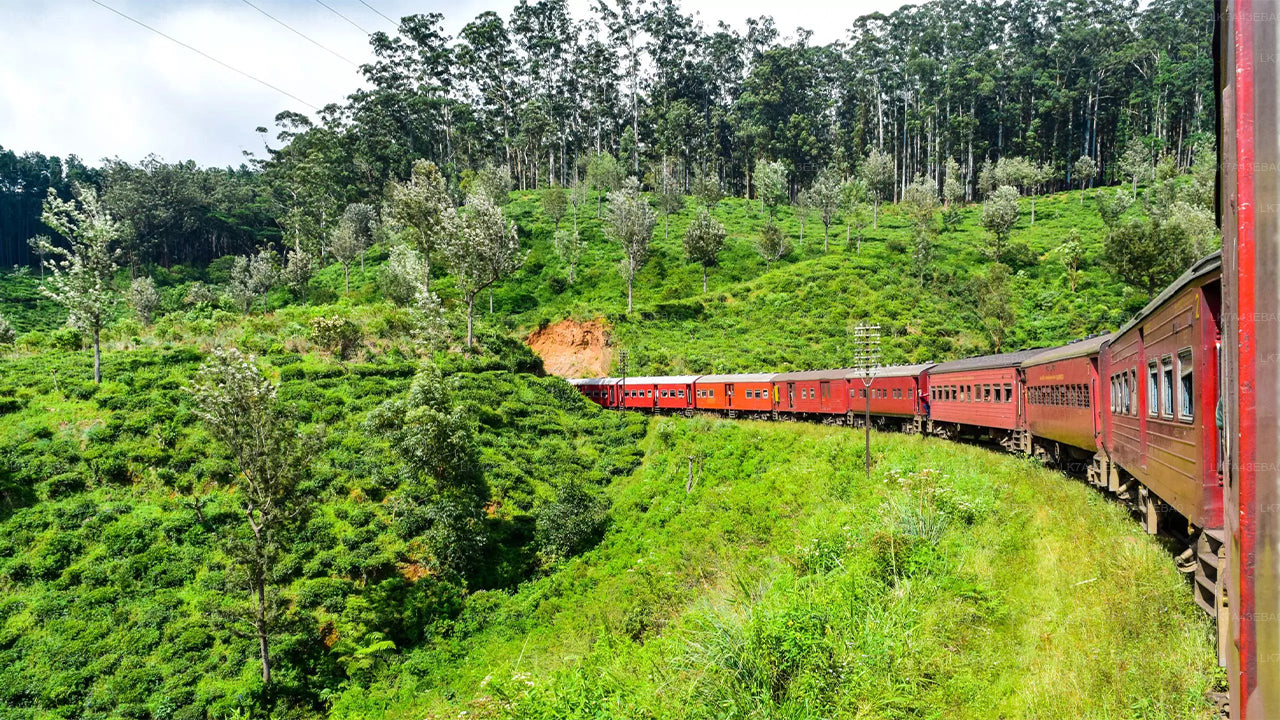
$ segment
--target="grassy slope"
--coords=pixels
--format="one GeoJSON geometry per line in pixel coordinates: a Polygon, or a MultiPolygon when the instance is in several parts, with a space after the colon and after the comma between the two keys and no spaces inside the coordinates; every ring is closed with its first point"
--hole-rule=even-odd
{"type": "Polygon", "coordinates": [[[483,628],[468,642],[410,653],[401,672],[370,689],[349,691],[334,707],[337,717],[520,717],[524,718],[725,717],[1208,718],[1213,712],[1202,696],[1220,676],[1212,659],[1210,629],[1165,552],[1118,508],[1084,486],[1022,460],[963,445],[892,435],[875,437],[876,467],[870,480],[861,475],[861,435],[840,428],[664,418],[651,424],[643,467],[611,488],[614,522],[601,546],[512,595],[486,598],[474,620],[483,628]],[[702,457],[693,490],[686,494],[688,456],[702,457]]]}
{"type": "MultiPolygon", "coordinates": [[[[939,234],[933,278],[922,286],[911,273],[911,232],[897,207],[882,207],[879,229],[868,228],[860,254],[844,243],[844,227],[835,225],[829,252],[822,251],[822,226],[811,216],[801,246],[799,222],[788,207],[779,210],[781,224],[798,249],[768,272],[751,245],[764,216],[757,203],[732,198],[722,201],[713,212],[729,232],[720,267],[711,271],[709,292],[702,294],[700,269],[684,260],[680,241],[694,205],[671,218],[670,239],[664,239],[660,220],[651,258],[636,279],[637,313],[625,317],[625,284],[617,269],[622,253],[604,238],[592,207],[580,222],[589,246],[575,285],[560,292],[566,272],[550,248],[551,225],[541,220],[536,193],[518,193],[509,210],[529,233],[533,249],[527,267],[497,293],[498,303],[516,313],[512,324],[527,327],[569,316],[610,318],[615,324],[615,343],[630,349],[633,372],[761,371],[848,365],[851,359],[847,331],[857,321],[872,320],[884,327],[886,358],[895,362],[939,360],[991,351],[991,344],[977,316],[974,280],[992,264],[982,253],[987,235],[980,225],[980,205],[967,207],[956,230],[939,234]]],[[[1010,286],[1015,319],[1005,347],[1044,346],[1115,328],[1147,299],[1114,279],[1102,264],[1104,228],[1090,198],[1082,204],[1078,190],[1037,199],[1035,226],[1030,225],[1028,200],[1005,259],[1016,270],[1010,286]],[[1085,256],[1077,292],[1069,292],[1063,265],[1052,252],[1073,228],[1081,233],[1085,256]]]]}

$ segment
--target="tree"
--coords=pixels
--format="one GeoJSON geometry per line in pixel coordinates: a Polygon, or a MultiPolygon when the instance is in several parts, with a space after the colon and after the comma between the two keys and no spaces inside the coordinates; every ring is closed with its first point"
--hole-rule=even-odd
{"type": "Polygon", "coordinates": [[[983,203],[982,214],[982,226],[991,234],[992,239],[987,248],[987,255],[998,263],[1001,259],[1003,250],[1017,222],[1019,214],[1018,205],[1018,193],[1015,188],[1005,185],[1000,187],[983,203]]]}
{"type": "Polygon", "coordinates": [[[817,210],[821,222],[824,228],[824,252],[828,252],[830,228],[840,207],[842,198],[842,185],[840,176],[837,169],[833,166],[826,166],[817,176],[808,193],[809,201],[813,208],[817,210]]]}
{"type": "Polygon", "coordinates": [[[860,254],[861,244],[868,218],[865,212],[866,206],[870,199],[865,183],[859,178],[850,178],[841,185],[840,205],[846,229],[846,248],[852,241],[856,239],[856,252],[860,254]],[[857,230],[856,237],[851,235],[852,228],[857,230]]]}
{"type": "Polygon", "coordinates": [[[500,166],[487,163],[475,174],[467,187],[467,193],[469,197],[484,196],[495,206],[501,208],[510,202],[510,193],[512,185],[511,173],[505,165],[500,166]]]}
{"type": "Polygon", "coordinates": [[[893,157],[877,148],[872,148],[859,168],[859,176],[873,202],[873,228],[878,228],[878,207],[880,202],[892,195],[895,176],[895,162],[893,157]]]}
{"type": "Polygon", "coordinates": [[[784,257],[791,251],[791,247],[782,230],[773,220],[769,219],[761,228],[756,240],[756,247],[757,251],[766,263],[766,272],[770,271],[772,263],[777,261],[784,257]]]}
{"type": "Polygon", "coordinates": [[[918,175],[903,193],[903,204],[914,227],[914,241],[913,261],[918,277],[922,282],[931,264],[937,229],[934,221],[939,203],[935,184],[923,175],[918,175]]]}
{"type": "Polygon", "coordinates": [[[1180,227],[1157,224],[1149,219],[1132,218],[1126,222],[1118,225],[1109,233],[1105,242],[1105,254],[1108,262],[1117,275],[1126,282],[1142,289],[1150,296],[1176,278],[1194,259],[1190,240],[1180,227]]]}
{"type": "Polygon", "coordinates": [[[1001,263],[997,262],[990,266],[986,273],[978,279],[977,288],[979,316],[990,340],[992,353],[999,353],[1003,347],[1006,339],[1015,319],[1010,300],[1010,293],[1008,287],[1009,269],[1001,263]]]}
{"type": "Polygon", "coordinates": [[[11,345],[17,340],[17,334],[11,323],[2,315],[0,315],[0,345],[11,345]]]}
{"type": "Polygon", "coordinates": [[[1078,230],[1073,228],[1068,234],[1067,239],[1055,250],[1066,271],[1070,291],[1074,294],[1076,290],[1080,264],[1083,258],[1083,249],[1081,236],[1078,230]]]}
{"type": "Polygon", "coordinates": [[[470,196],[466,206],[457,211],[450,211],[448,221],[450,229],[442,245],[447,264],[455,278],[457,287],[467,307],[467,347],[474,346],[473,320],[475,295],[517,270],[523,263],[525,256],[521,249],[515,226],[486,195],[470,196]]]}
{"type": "Polygon", "coordinates": [[[256,300],[270,290],[276,278],[276,274],[274,252],[263,250],[251,257],[237,256],[233,261],[230,273],[229,294],[231,298],[241,310],[246,316],[256,300]]]}
{"type": "Polygon", "coordinates": [[[948,158],[945,165],[945,177],[942,189],[942,195],[944,206],[942,217],[943,226],[948,230],[953,230],[958,226],[961,216],[960,204],[963,200],[965,189],[961,177],[959,165],[954,159],[948,158]]]}
{"type": "MultiPolygon", "coordinates": [[[[793,206],[793,217],[799,218],[800,224],[799,245],[803,247],[805,240],[805,230],[808,217],[813,207],[813,200],[808,189],[804,189],[797,193],[793,206]]],[[[827,248],[824,240],[824,253],[827,248]]]]}
{"type": "Polygon", "coordinates": [[[129,291],[129,303],[141,322],[146,325],[150,325],[153,321],[156,313],[160,308],[161,298],[153,280],[149,277],[144,276],[136,279],[131,283],[129,291]]]}
{"type": "Polygon", "coordinates": [[[1130,141],[1117,161],[1117,165],[1123,175],[1131,180],[1131,194],[1137,196],[1137,183],[1139,178],[1149,174],[1151,170],[1151,153],[1140,141],[1130,141]]]}
{"type": "Polygon", "coordinates": [[[629,178],[620,190],[610,193],[610,209],[607,225],[607,232],[612,239],[621,245],[624,253],[622,271],[627,280],[627,313],[633,312],[633,290],[634,276],[647,260],[656,218],[653,210],[641,195],[638,182],[629,178]]]}
{"type": "Polygon", "coordinates": [[[597,218],[602,217],[602,200],[604,192],[613,192],[622,186],[625,173],[618,163],[614,156],[607,152],[598,154],[591,158],[588,163],[586,175],[586,183],[597,192],[597,218]]]}
{"type": "Polygon", "coordinates": [[[557,254],[568,267],[568,281],[571,286],[574,282],[576,265],[584,248],[584,244],[577,232],[566,229],[556,231],[554,237],[554,243],[557,254]]]}
{"type": "Polygon", "coordinates": [[[712,217],[708,209],[702,208],[687,228],[684,238],[684,248],[688,259],[701,265],[703,292],[707,292],[707,269],[718,265],[718,256],[724,244],[726,233],[724,226],[712,217]]]}
{"type": "Polygon", "coordinates": [[[419,160],[414,163],[411,176],[406,183],[393,183],[389,190],[389,207],[392,220],[412,230],[415,235],[415,241],[425,267],[423,277],[424,289],[430,291],[430,255],[442,240],[446,229],[445,218],[452,205],[444,178],[435,164],[425,160],[419,160]]]}
{"type": "Polygon", "coordinates": [[[428,292],[423,287],[423,276],[427,273],[426,265],[421,255],[415,248],[405,245],[394,245],[390,248],[388,260],[381,269],[379,283],[383,295],[398,305],[407,306],[413,301],[419,291],[428,292]]]}
{"type": "Polygon", "coordinates": [[[575,177],[569,192],[569,202],[572,208],[573,222],[573,229],[575,236],[579,231],[578,225],[579,213],[582,205],[587,201],[589,188],[585,182],[580,181],[575,177]]]}
{"type": "MultiPolygon", "coordinates": [[[[542,206],[544,215],[553,221],[555,230],[559,231],[559,223],[566,213],[568,205],[568,194],[563,187],[556,185],[544,192],[542,199],[542,206]]],[[[576,205],[575,207],[575,230],[576,228],[576,205]]]]}
{"type": "Polygon", "coordinates": [[[237,471],[228,485],[249,530],[246,544],[234,539],[229,543],[230,554],[251,590],[250,620],[258,641],[263,684],[268,686],[272,683],[271,637],[279,612],[278,589],[286,583],[277,570],[281,559],[288,549],[299,519],[305,511],[309,497],[299,489],[299,472],[309,464],[302,456],[296,427],[277,399],[276,388],[260,372],[253,356],[247,356],[234,349],[216,352],[199,370],[192,387],[197,413],[211,436],[229,451],[237,471]]]}
{"type": "Polygon", "coordinates": [[[758,162],[756,173],[757,194],[760,201],[762,210],[767,210],[770,220],[774,217],[778,205],[785,201],[787,196],[786,171],[782,163],[776,160],[758,162]]]}
{"type": "Polygon", "coordinates": [[[1086,154],[1080,156],[1074,163],[1072,167],[1072,171],[1075,177],[1079,180],[1081,192],[1079,204],[1083,204],[1086,185],[1096,176],[1098,169],[1098,164],[1093,158],[1086,154]]]}
{"type": "Polygon", "coordinates": [[[685,205],[685,199],[682,188],[679,182],[671,172],[669,168],[664,168],[661,175],[661,183],[657,195],[657,206],[664,219],[664,239],[669,239],[669,219],[671,214],[683,210],[685,205]]]}
{"type": "Polygon", "coordinates": [[[347,206],[342,217],[334,228],[330,242],[330,251],[342,266],[344,274],[344,292],[349,294],[349,273],[351,264],[358,258],[362,258],[366,250],[372,243],[376,221],[376,216],[372,207],[362,203],[354,203],[347,206]]]}
{"type": "Polygon", "coordinates": [[[282,280],[294,296],[300,298],[305,297],[314,269],[314,259],[308,251],[301,249],[290,249],[287,254],[286,262],[280,273],[282,280]]]}
{"type": "MultiPolygon", "coordinates": [[[[370,413],[366,426],[371,432],[384,439],[404,470],[405,481],[396,499],[403,509],[394,512],[405,514],[406,534],[425,537],[439,571],[462,573],[477,562],[484,543],[483,508],[489,497],[475,441],[475,423],[463,406],[454,403],[446,383],[437,368],[428,364],[415,377],[405,397],[386,401],[370,413]]],[[[486,197],[476,202],[492,206],[486,197]]]]}
{"type": "Polygon", "coordinates": [[[42,222],[68,241],[69,247],[57,245],[47,237],[37,237],[33,243],[51,274],[46,283],[39,287],[43,295],[68,309],[68,325],[92,337],[94,361],[94,383],[101,383],[101,350],[100,335],[116,298],[112,284],[120,255],[117,245],[122,232],[119,224],[107,214],[96,191],[91,186],[75,184],[73,199],[63,201],[51,187],[43,205],[42,222]]]}
{"type": "Polygon", "coordinates": [[[1102,191],[1095,192],[1094,198],[1101,218],[1110,232],[1114,231],[1121,217],[1133,205],[1133,196],[1129,194],[1121,187],[1117,187],[1113,193],[1102,191]]]}
{"type": "Polygon", "coordinates": [[[696,175],[692,187],[692,194],[709,210],[714,208],[724,196],[720,181],[715,175],[704,171],[696,175]]]}

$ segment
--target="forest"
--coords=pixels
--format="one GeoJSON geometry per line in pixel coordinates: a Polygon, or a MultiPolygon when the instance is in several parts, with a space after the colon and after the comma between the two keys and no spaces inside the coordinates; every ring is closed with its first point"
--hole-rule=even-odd
{"type": "Polygon", "coordinates": [[[508,16],[484,12],[448,38],[437,13],[405,17],[397,35],[371,35],[376,61],[361,68],[366,87],[310,116],[285,111],[263,133],[264,150],[239,168],[205,169],[152,157],[136,162],[111,159],[89,169],[82,160],[0,150],[0,264],[37,264],[29,239],[50,230],[40,224],[40,205],[50,187],[67,199],[72,179],[97,185],[111,210],[130,217],[129,257],[134,264],[202,264],[224,254],[302,246],[318,253],[348,203],[382,204],[389,183],[409,178],[414,161],[425,159],[440,167],[456,201],[461,201],[471,174],[487,166],[502,168],[517,189],[584,183],[609,191],[621,183],[616,173],[587,173],[589,159],[608,152],[620,170],[651,187],[676,183],[689,192],[699,176],[713,176],[730,196],[756,197],[761,163],[780,162],[791,201],[829,167],[842,177],[853,177],[875,149],[889,158],[871,190],[884,199],[897,200],[919,175],[942,189],[951,159],[965,200],[981,199],[980,168],[1007,156],[1027,159],[1039,172],[1025,184],[1038,192],[1120,181],[1127,174],[1123,160],[1153,168],[1163,155],[1185,168],[1213,146],[1211,1],[1156,0],[1141,7],[1133,0],[931,1],[857,19],[839,44],[815,45],[802,28],[789,33],[764,16],[741,28],[708,25],[674,1],[597,3],[588,17],[571,17],[565,0],[517,3],[508,16]]]}

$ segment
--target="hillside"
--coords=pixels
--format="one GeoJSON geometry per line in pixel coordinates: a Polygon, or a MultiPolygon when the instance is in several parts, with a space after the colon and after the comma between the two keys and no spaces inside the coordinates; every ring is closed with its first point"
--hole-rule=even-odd
{"type": "Polygon", "coordinates": [[[615,519],[600,546],[514,593],[473,596],[464,615],[468,633],[408,653],[399,669],[371,687],[348,689],[334,704],[334,717],[457,718],[965,717],[1208,718],[1215,714],[1202,695],[1220,679],[1212,657],[1211,625],[1197,610],[1164,550],[1118,508],[1087,488],[1028,462],[974,447],[893,435],[874,436],[875,472],[863,478],[861,434],[834,427],[662,418],[651,423],[641,469],[609,486],[615,519]]]}
{"type": "MultiPolygon", "coordinates": [[[[750,244],[761,219],[759,205],[729,198],[715,208],[729,239],[704,294],[698,269],[682,259],[679,240],[693,208],[673,216],[637,281],[637,312],[627,317],[618,251],[592,216],[579,218],[588,246],[576,283],[568,285],[536,193],[514,193],[506,211],[518,222],[529,260],[479,308],[479,349],[462,352],[458,296],[451,277],[437,266],[432,287],[444,300],[447,331],[425,344],[417,312],[382,298],[388,245],[371,248],[345,293],[339,266],[321,268],[301,295],[277,283],[242,313],[227,298],[230,258],[202,267],[153,268],[162,307],[149,325],[118,303],[104,334],[104,383],[92,384],[90,355],[58,306],[40,298],[31,272],[8,274],[0,284],[0,310],[20,332],[0,359],[0,705],[13,717],[223,718],[268,711],[279,717],[433,717],[718,716],[725,707],[742,716],[933,716],[948,707],[959,716],[1205,716],[1204,691],[1216,685],[1209,634],[1167,556],[1117,509],[1084,488],[1022,461],[967,447],[895,437],[879,438],[875,476],[862,479],[859,443],[838,429],[655,419],[600,411],[546,371],[524,338],[568,373],[604,372],[626,348],[635,372],[781,369],[847,363],[847,325],[865,317],[885,325],[888,361],[939,359],[988,350],[993,338],[980,317],[975,279],[989,273],[976,206],[964,209],[958,229],[940,234],[931,276],[921,282],[912,271],[906,218],[890,207],[856,250],[835,239],[824,254],[819,223],[809,221],[803,245],[767,271],[750,244]],[[262,686],[253,636],[244,629],[243,524],[236,466],[199,417],[191,386],[197,370],[221,346],[254,353],[305,453],[302,492],[308,502],[272,586],[280,616],[270,643],[277,670],[271,688],[262,686]],[[420,380],[465,428],[463,463],[486,493],[478,517],[459,526],[397,451],[377,412],[404,400],[420,380]],[[579,366],[563,346],[581,346],[604,364],[579,366]],[[340,350],[320,330],[337,326],[351,346],[340,350]]],[[[1021,219],[1010,252],[1008,347],[1051,343],[1115,326],[1146,299],[1112,278],[1101,261],[1101,222],[1076,192],[1040,198],[1035,227],[1021,219]],[[1071,228],[1081,231],[1086,256],[1075,293],[1052,251],[1071,228]]],[[[780,223],[798,240],[799,221],[783,208],[780,223]]]]}

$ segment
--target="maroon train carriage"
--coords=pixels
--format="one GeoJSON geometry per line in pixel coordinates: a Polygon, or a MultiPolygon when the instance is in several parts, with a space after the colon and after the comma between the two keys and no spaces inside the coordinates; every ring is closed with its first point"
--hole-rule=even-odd
{"type": "Polygon", "coordinates": [[[1105,460],[1105,453],[1101,453],[1103,430],[1102,406],[1107,392],[1115,393],[1114,382],[1110,390],[1104,391],[1100,351],[1112,335],[1102,335],[1043,351],[1033,355],[1021,364],[1025,390],[1025,412],[1027,429],[1031,436],[1032,453],[1042,461],[1090,468],[1090,480],[1096,485],[1104,478],[1099,468],[1105,460]]]}
{"type": "Polygon", "coordinates": [[[652,410],[656,407],[657,399],[656,386],[652,377],[631,377],[629,378],[619,378],[617,392],[622,399],[621,407],[625,409],[652,410]]]}
{"type": "Polygon", "coordinates": [[[1222,479],[1216,411],[1218,394],[1221,282],[1221,255],[1216,253],[1198,262],[1119,330],[1103,350],[1105,374],[1117,389],[1104,420],[1104,442],[1109,459],[1108,484],[1121,498],[1137,504],[1151,533],[1164,530],[1193,544],[1183,556],[1183,570],[1196,572],[1196,600],[1211,614],[1216,613],[1218,554],[1223,542],[1222,479]]]}
{"type": "Polygon", "coordinates": [[[773,409],[772,386],[773,374],[760,373],[756,374],[726,374],[700,376],[695,384],[695,405],[697,409],[713,412],[732,418],[742,416],[753,417],[768,417],[773,409]]]}
{"type": "Polygon", "coordinates": [[[610,408],[618,406],[620,398],[618,378],[586,378],[584,379],[569,379],[569,383],[577,388],[579,392],[593,402],[603,407],[610,408]]]}
{"type": "Polygon", "coordinates": [[[1007,450],[1015,452],[1030,452],[1030,441],[1026,430],[1022,388],[1021,363],[1044,349],[1030,349],[1016,352],[965,359],[937,365],[927,370],[930,410],[927,426],[930,432],[947,438],[964,437],[997,441],[1007,450]]]}
{"type": "Polygon", "coordinates": [[[905,431],[920,432],[923,428],[923,409],[921,403],[928,389],[928,372],[934,363],[885,367],[875,370],[869,388],[865,383],[864,374],[857,370],[850,370],[845,374],[848,384],[849,412],[855,424],[860,424],[866,412],[868,395],[870,395],[870,411],[873,425],[881,427],[896,426],[905,431]]]}
{"type": "Polygon", "coordinates": [[[788,372],[775,375],[772,380],[775,393],[777,411],[793,418],[806,415],[818,416],[827,421],[844,421],[849,410],[848,383],[846,377],[850,371],[846,369],[788,372]]]}

